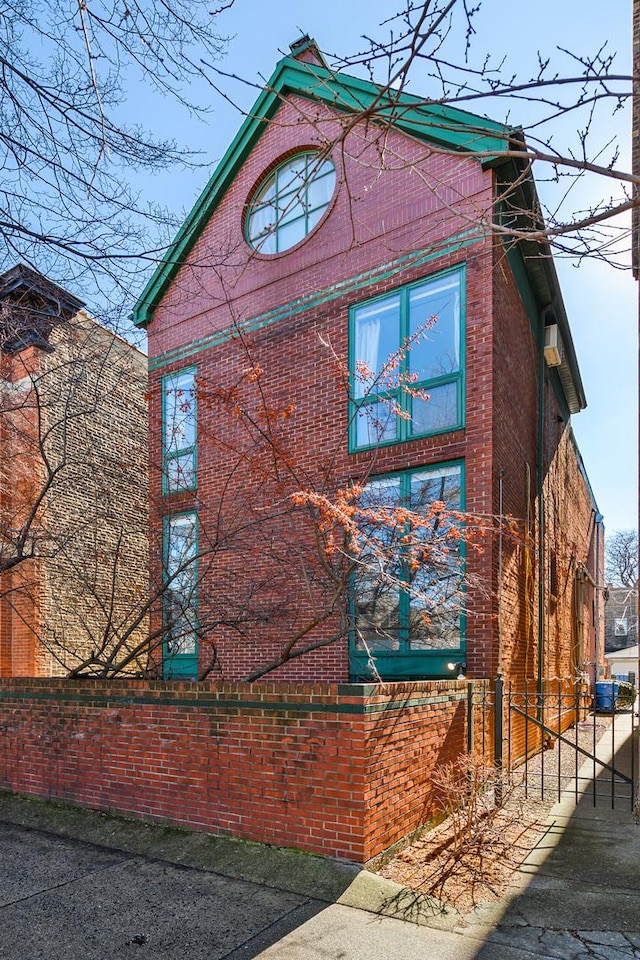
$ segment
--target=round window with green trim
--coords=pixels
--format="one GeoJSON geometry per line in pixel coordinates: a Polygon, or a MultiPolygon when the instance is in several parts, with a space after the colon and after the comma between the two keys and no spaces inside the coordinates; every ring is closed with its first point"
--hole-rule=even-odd
{"type": "Polygon", "coordinates": [[[246,234],[249,244],[257,251],[263,254],[277,254],[289,249],[304,239],[319,222],[333,195],[336,179],[335,167],[332,161],[314,152],[304,152],[296,155],[279,166],[266,177],[249,206],[246,222],[246,234]]]}

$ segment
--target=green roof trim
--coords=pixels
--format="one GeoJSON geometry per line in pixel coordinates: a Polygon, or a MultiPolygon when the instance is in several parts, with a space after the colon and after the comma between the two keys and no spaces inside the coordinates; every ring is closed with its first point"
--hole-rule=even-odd
{"type": "Polygon", "coordinates": [[[308,293],[292,301],[198,339],[194,340],[149,359],[148,366],[149,371],[180,363],[203,351],[237,337],[239,333],[249,334],[282,320],[323,304],[367,288],[372,284],[394,277],[408,269],[428,263],[446,254],[451,254],[479,241],[484,235],[480,229],[473,229],[454,236],[445,244],[414,251],[394,260],[369,269],[362,273],[322,289],[308,293]]]}
{"type": "Polygon", "coordinates": [[[419,97],[386,89],[368,81],[334,72],[318,64],[301,61],[288,56],[280,60],[274,72],[172,243],[135,305],[131,318],[136,325],[145,327],[151,320],[154,310],[187,257],[241,167],[287,95],[297,95],[352,115],[372,110],[371,118],[390,124],[409,135],[453,152],[464,152],[476,155],[483,166],[491,165],[508,143],[514,128],[441,104],[431,104],[419,97]]]}

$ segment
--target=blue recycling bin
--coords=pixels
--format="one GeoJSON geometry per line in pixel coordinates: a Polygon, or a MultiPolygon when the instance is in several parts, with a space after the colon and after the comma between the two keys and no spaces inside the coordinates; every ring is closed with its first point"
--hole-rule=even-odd
{"type": "Polygon", "coordinates": [[[614,713],[619,695],[619,683],[612,680],[597,682],[595,686],[595,710],[599,713],[614,713]]]}

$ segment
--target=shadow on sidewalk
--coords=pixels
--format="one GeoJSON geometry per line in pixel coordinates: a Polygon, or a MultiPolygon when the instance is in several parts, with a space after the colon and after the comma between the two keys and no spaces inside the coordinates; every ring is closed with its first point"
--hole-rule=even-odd
{"type": "MultiPolygon", "coordinates": [[[[477,954],[477,960],[492,960],[500,956],[499,947],[518,948],[535,956],[561,958],[588,957],[592,960],[621,960],[640,957],[640,827],[633,816],[631,785],[618,783],[615,788],[615,805],[612,809],[611,775],[604,770],[594,778],[585,780],[584,792],[576,806],[573,791],[567,791],[549,814],[545,833],[522,867],[520,885],[505,901],[503,914],[497,925],[487,931],[487,941],[477,954]]],[[[637,768],[637,731],[632,731],[631,719],[622,715],[617,719],[620,729],[613,757],[601,756],[617,770],[628,775],[637,768]]],[[[580,773],[587,778],[591,761],[586,761],[580,773]]]]}

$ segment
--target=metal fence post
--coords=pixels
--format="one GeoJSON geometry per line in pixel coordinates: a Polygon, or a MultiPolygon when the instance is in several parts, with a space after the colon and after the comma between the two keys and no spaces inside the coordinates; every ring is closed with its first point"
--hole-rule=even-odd
{"type": "Polygon", "coordinates": [[[499,673],[495,680],[494,732],[494,765],[496,769],[495,798],[495,806],[502,806],[503,796],[502,770],[503,768],[503,719],[504,697],[504,682],[502,677],[499,673]]]}
{"type": "Polygon", "coordinates": [[[473,698],[474,686],[473,681],[467,681],[467,752],[470,756],[473,752],[474,742],[474,707],[473,698]]]}

